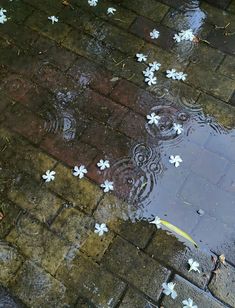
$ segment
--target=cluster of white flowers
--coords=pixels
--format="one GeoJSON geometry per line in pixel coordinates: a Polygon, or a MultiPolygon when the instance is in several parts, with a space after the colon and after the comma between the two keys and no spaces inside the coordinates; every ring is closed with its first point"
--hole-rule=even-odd
{"type": "Polygon", "coordinates": [[[166,73],[166,77],[174,80],[181,80],[185,81],[187,76],[187,74],[182,72],[177,72],[176,69],[170,69],[172,70],[167,70],[166,73]]]}
{"type": "Polygon", "coordinates": [[[2,8],[0,10],[0,24],[4,24],[7,20],[7,17],[5,13],[8,11],[2,8]]]}
{"type": "MultiPolygon", "coordinates": [[[[116,11],[117,10],[113,7],[109,7],[107,10],[107,15],[114,15],[114,14],[116,11]]],[[[88,4],[93,7],[97,6],[98,2],[98,0],[88,0],[88,4]]]]}
{"type": "Polygon", "coordinates": [[[154,77],[154,73],[160,69],[161,64],[156,61],[152,62],[154,63],[149,63],[149,65],[143,72],[144,77],[145,75],[145,81],[149,86],[153,85],[157,83],[157,79],[155,75],[154,77]]]}
{"type": "Polygon", "coordinates": [[[174,35],[173,39],[178,43],[182,41],[193,41],[195,37],[195,35],[193,33],[192,29],[187,29],[189,30],[182,30],[178,33],[174,35]]]}

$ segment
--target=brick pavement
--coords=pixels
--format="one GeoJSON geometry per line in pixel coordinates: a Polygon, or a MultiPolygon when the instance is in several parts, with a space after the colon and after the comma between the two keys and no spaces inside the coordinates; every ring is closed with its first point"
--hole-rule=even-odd
{"type": "Polygon", "coordinates": [[[8,21],[0,26],[0,94],[0,168],[0,266],[0,306],[9,307],[182,307],[182,301],[190,297],[200,307],[235,307],[234,289],[235,281],[234,182],[235,155],[234,134],[235,121],[234,96],[234,28],[235,0],[188,2],[181,0],[112,1],[103,0],[95,7],[90,7],[86,0],[76,1],[1,0],[1,7],[7,10],[8,21]],[[201,248],[191,248],[163,230],[159,230],[147,222],[156,214],[167,219],[191,234],[201,248]],[[135,60],[136,52],[147,53],[149,61],[157,60],[162,64],[156,86],[146,87],[141,71],[147,66],[135,60]],[[175,44],[172,38],[173,34],[185,28],[193,28],[200,42],[185,42],[180,45],[175,44]],[[164,71],[171,67],[189,74],[185,82],[166,79],[164,71]],[[181,169],[171,169],[167,164],[173,149],[185,158],[181,169]],[[145,116],[151,112],[157,112],[162,118],[159,129],[147,128],[145,116]],[[174,281],[178,297],[174,300],[162,293],[162,283],[174,281]],[[89,171],[85,179],[79,180],[72,175],[71,168],[85,163],[89,171]],[[104,194],[99,186],[106,176],[116,184],[114,193],[104,194]],[[109,159],[113,168],[104,173],[97,170],[96,163],[102,158],[109,159]],[[108,224],[109,232],[102,236],[93,233],[96,222],[108,224]],[[43,183],[41,176],[47,170],[56,170],[56,180],[50,183],[43,183]],[[191,257],[200,263],[200,273],[188,272],[188,261],[191,257]],[[176,137],[171,128],[174,121],[178,121],[184,126],[184,135],[176,137]],[[154,27],[160,31],[159,39],[152,41],[148,34],[154,27]],[[46,18],[51,15],[59,16],[59,22],[52,25],[46,18]],[[107,16],[106,11],[111,5],[118,9],[114,16],[107,16]],[[217,257],[224,252],[227,264],[221,264],[217,257]],[[201,207],[206,213],[201,217],[196,213],[201,207]]]}

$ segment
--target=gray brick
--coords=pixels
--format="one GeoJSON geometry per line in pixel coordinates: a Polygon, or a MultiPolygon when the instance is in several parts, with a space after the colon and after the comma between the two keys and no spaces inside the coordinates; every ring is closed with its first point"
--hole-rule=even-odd
{"type": "Polygon", "coordinates": [[[225,174],[221,183],[221,187],[225,190],[231,192],[235,194],[235,164],[229,164],[226,174],[225,174]]]}
{"type": "Polygon", "coordinates": [[[128,288],[128,290],[123,299],[119,307],[122,308],[133,308],[141,307],[150,308],[155,306],[150,304],[152,303],[151,302],[145,298],[142,294],[136,291],[131,288],[128,288]]]}
{"type": "Polygon", "coordinates": [[[21,308],[25,307],[19,300],[12,296],[10,292],[6,289],[0,286],[0,307],[5,308],[21,308]]]}
{"type": "Polygon", "coordinates": [[[233,307],[235,306],[235,294],[234,290],[235,280],[235,268],[228,264],[224,265],[226,266],[222,265],[221,266],[216,276],[215,274],[209,286],[209,290],[213,293],[212,294],[224,302],[233,307]]]}
{"type": "Polygon", "coordinates": [[[117,237],[114,241],[109,251],[105,255],[103,261],[105,266],[111,271],[118,274],[121,278],[132,284],[139,289],[144,293],[154,300],[158,300],[161,292],[161,287],[162,283],[168,279],[170,273],[167,269],[139,250],[134,246],[121,238],[117,237]]]}
{"type": "Polygon", "coordinates": [[[191,298],[196,306],[197,305],[199,306],[197,307],[216,308],[221,308],[226,307],[211,297],[208,293],[204,292],[193,285],[186,280],[181,277],[177,275],[176,275],[174,279],[173,278],[173,283],[175,283],[175,288],[174,288],[178,295],[176,299],[174,300],[169,296],[164,296],[163,300],[162,301],[162,305],[167,308],[168,307],[182,308],[182,301],[191,298]]]}
{"type": "Polygon", "coordinates": [[[235,79],[235,57],[228,55],[227,55],[224,60],[223,62],[219,68],[219,72],[228,77],[231,78],[235,79]]]}

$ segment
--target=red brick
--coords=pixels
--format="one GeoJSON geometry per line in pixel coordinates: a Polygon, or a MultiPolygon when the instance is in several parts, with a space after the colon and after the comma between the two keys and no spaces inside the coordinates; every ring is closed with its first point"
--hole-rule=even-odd
{"type": "Polygon", "coordinates": [[[77,141],[73,142],[67,142],[58,136],[48,135],[47,135],[43,140],[40,146],[48,153],[69,166],[72,167],[76,165],[83,164],[87,165],[91,163],[95,157],[97,150],[88,145],[82,142],[77,141]]]}
{"type": "Polygon", "coordinates": [[[135,111],[144,115],[148,112],[150,108],[154,106],[156,103],[156,99],[148,92],[125,80],[121,80],[114,89],[111,94],[111,97],[116,101],[134,110],[135,111]]]}
{"type": "Polygon", "coordinates": [[[92,90],[87,89],[80,97],[78,102],[78,106],[79,110],[87,114],[101,122],[106,123],[112,127],[117,127],[120,123],[122,120],[124,115],[127,111],[127,108],[124,107],[117,104],[103,96],[97,93],[92,90]]]}
{"type": "Polygon", "coordinates": [[[120,131],[121,132],[133,139],[140,141],[146,140],[147,136],[147,131],[146,133],[145,125],[146,121],[144,117],[131,111],[124,117],[119,129],[120,131]]]}
{"type": "Polygon", "coordinates": [[[44,126],[44,122],[41,118],[22,106],[21,107],[18,103],[17,105],[13,106],[10,111],[8,111],[5,115],[5,122],[8,127],[12,130],[18,133],[28,139],[34,143],[39,143],[45,133],[44,126]]]}
{"type": "Polygon", "coordinates": [[[124,156],[128,155],[131,143],[130,139],[114,130],[102,124],[99,124],[95,122],[83,133],[82,137],[82,141],[88,143],[104,153],[108,157],[115,160],[124,156]]]}
{"type": "Polygon", "coordinates": [[[137,35],[142,38],[143,38],[147,41],[152,43],[164,49],[168,50],[173,46],[174,42],[173,38],[174,32],[174,31],[162,25],[157,24],[148,19],[141,16],[139,16],[132,25],[130,29],[132,33],[137,35]],[[154,28],[160,32],[160,36],[156,39],[151,39],[150,34],[150,33],[154,28]]]}
{"type": "Polygon", "coordinates": [[[110,93],[115,84],[116,83],[111,81],[112,77],[112,73],[108,71],[86,59],[81,57],[78,57],[78,58],[74,64],[67,73],[69,74],[73,77],[83,86],[89,86],[94,89],[106,95],[110,93]]]}

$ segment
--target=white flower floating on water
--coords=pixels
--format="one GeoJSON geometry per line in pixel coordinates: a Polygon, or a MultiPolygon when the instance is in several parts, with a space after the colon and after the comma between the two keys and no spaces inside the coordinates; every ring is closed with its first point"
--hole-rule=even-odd
{"type": "Polygon", "coordinates": [[[189,259],[188,262],[189,266],[190,264],[189,272],[193,270],[193,271],[197,271],[199,274],[200,272],[199,268],[198,270],[199,264],[198,262],[193,260],[194,259],[189,259]]]}
{"type": "Polygon", "coordinates": [[[146,76],[145,81],[149,86],[154,85],[157,83],[157,78],[156,77],[152,75],[151,77],[151,75],[147,77],[146,76]]]}
{"type": "Polygon", "coordinates": [[[96,6],[98,4],[98,0],[88,0],[88,4],[91,6],[96,6]]]}
{"type": "Polygon", "coordinates": [[[2,8],[0,10],[0,24],[4,24],[7,20],[7,17],[5,13],[8,11],[2,8]]]}
{"type": "Polygon", "coordinates": [[[73,171],[73,175],[77,177],[78,175],[81,180],[87,172],[88,172],[84,165],[79,166],[81,167],[75,166],[73,171]]]}
{"type": "Polygon", "coordinates": [[[151,124],[158,125],[160,118],[160,116],[156,115],[154,112],[149,115],[147,115],[148,123],[149,124],[153,125],[151,124]]]}
{"type": "Polygon", "coordinates": [[[101,188],[103,188],[103,191],[106,193],[110,191],[114,190],[113,183],[113,182],[106,180],[105,181],[102,185],[101,183],[101,188]]]}
{"type": "Polygon", "coordinates": [[[108,160],[105,160],[101,159],[97,164],[97,165],[100,169],[101,170],[105,170],[107,167],[107,169],[110,168],[110,164],[108,160]]]}
{"type": "Polygon", "coordinates": [[[157,229],[160,229],[161,227],[161,220],[157,215],[154,220],[149,223],[154,224],[156,225],[157,229]]]}
{"type": "Polygon", "coordinates": [[[196,305],[194,305],[193,300],[190,298],[186,299],[188,300],[183,300],[182,303],[184,305],[183,308],[198,308],[198,306],[196,305]]]}
{"type": "Polygon", "coordinates": [[[152,71],[158,71],[160,69],[161,65],[161,64],[156,61],[152,62],[154,63],[149,63],[149,67],[150,67],[152,71]]]}
{"type": "Polygon", "coordinates": [[[138,63],[139,62],[147,61],[147,56],[141,53],[137,53],[136,55],[138,63]]]}
{"type": "Polygon", "coordinates": [[[183,30],[178,33],[174,35],[173,39],[178,43],[185,40],[186,41],[193,41],[195,37],[195,35],[193,33],[192,29],[186,29],[188,30],[183,30]]]}
{"type": "Polygon", "coordinates": [[[114,14],[116,11],[116,9],[112,7],[109,7],[107,10],[107,14],[110,15],[114,15],[114,14]]]}
{"type": "Polygon", "coordinates": [[[168,296],[170,295],[172,299],[175,299],[177,296],[177,292],[174,290],[175,284],[172,282],[168,283],[163,283],[162,285],[163,289],[163,293],[168,296]]]}
{"type": "Polygon", "coordinates": [[[153,29],[151,33],[150,31],[150,35],[151,39],[157,39],[159,37],[160,33],[160,32],[155,29],[153,29]]]}
{"type": "Polygon", "coordinates": [[[143,75],[146,77],[150,77],[154,76],[154,74],[153,70],[149,67],[148,66],[144,72],[143,70],[143,75]]]}
{"type": "Polygon", "coordinates": [[[101,224],[96,223],[95,226],[95,230],[94,232],[98,234],[100,236],[101,236],[106,232],[108,232],[108,228],[107,228],[106,224],[103,223],[101,224]]]}
{"type": "Polygon", "coordinates": [[[44,182],[50,182],[54,180],[55,178],[56,171],[55,173],[55,171],[47,170],[45,174],[43,176],[42,174],[42,178],[46,181],[44,182]]]}
{"type": "Polygon", "coordinates": [[[175,167],[179,167],[179,166],[182,161],[181,157],[178,155],[175,156],[171,155],[169,161],[170,163],[175,165],[175,167]]]}
{"type": "Polygon", "coordinates": [[[59,20],[58,17],[54,16],[49,16],[48,19],[49,21],[50,19],[53,25],[56,21],[56,24],[59,20]]]}
{"type": "Polygon", "coordinates": [[[178,135],[182,133],[183,132],[183,128],[181,124],[173,123],[173,129],[177,134],[178,135]]]}

